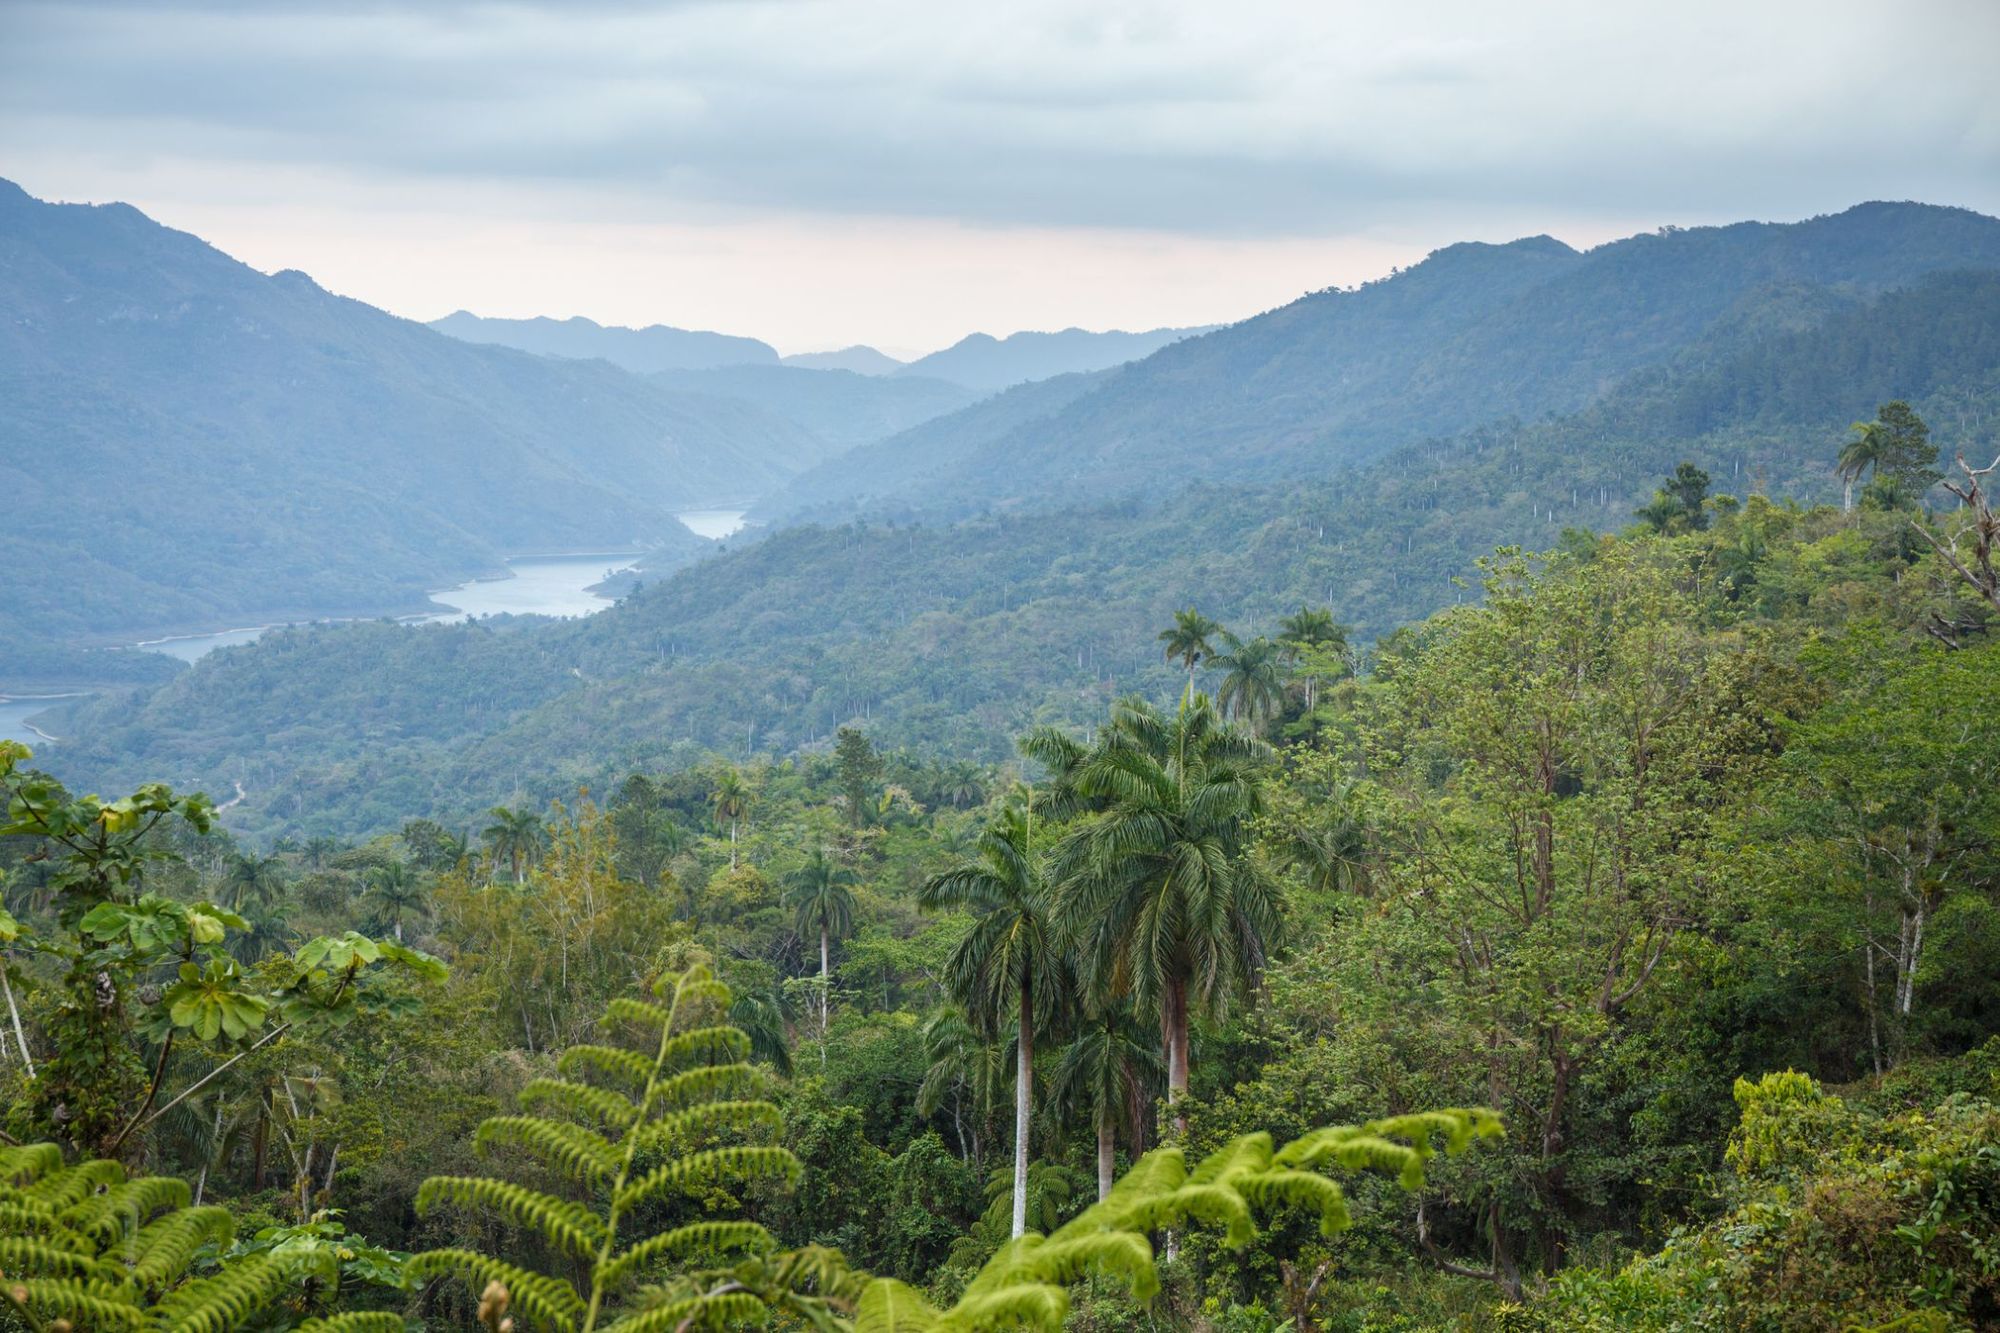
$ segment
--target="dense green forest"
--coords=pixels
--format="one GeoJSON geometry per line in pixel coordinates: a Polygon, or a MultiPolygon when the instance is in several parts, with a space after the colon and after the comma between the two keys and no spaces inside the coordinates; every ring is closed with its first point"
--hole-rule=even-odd
{"type": "Polygon", "coordinates": [[[1014,737],[1041,723],[1086,724],[1127,691],[1167,698],[1176,675],[1149,650],[1151,628],[1191,601],[1246,631],[1264,631],[1302,604],[1326,606],[1364,642],[1476,594],[1474,560],[1501,545],[1550,548],[1570,529],[1619,528],[1680,459],[1692,459],[1738,497],[1838,498],[1834,461],[1849,423],[1907,396],[1954,451],[2000,450],[2000,281],[1990,271],[1937,274],[1913,287],[1825,312],[1805,293],[1763,304],[1753,328],[1722,329],[1668,369],[1635,376],[1585,412],[1409,446],[1362,468],[1282,486],[1200,483],[1169,499],[922,523],[910,514],[781,529],[641,588],[582,623],[502,622],[416,628],[371,624],[291,630],[206,659],[162,688],[88,702],[48,728],[66,741],[45,758],[67,781],[104,791],[154,778],[247,795],[231,826],[258,837],[375,833],[414,813],[462,826],[493,801],[540,803],[586,785],[601,789],[630,772],[823,748],[840,724],[862,722],[882,744],[989,762],[1010,755],[1014,737]]]}
{"type": "MultiPolygon", "coordinates": [[[[1852,481],[1852,507],[1771,500],[1692,460],[1656,465],[1611,536],[1555,516],[1547,540],[1490,554],[1464,600],[1378,638],[1306,594],[1250,619],[1180,572],[1183,600],[1108,645],[1071,712],[1027,719],[1006,756],[958,757],[831,711],[828,742],[782,756],[672,753],[551,801],[511,801],[469,822],[414,818],[369,839],[310,834],[312,791],[298,791],[297,835],[254,844],[220,830],[209,802],[150,785],[117,802],[77,796],[4,745],[5,1124],[0,1160],[0,1294],[23,1327],[620,1328],[1363,1330],[1987,1328],[2000,1318],[2000,651],[1990,495],[1900,403],[1824,440],[1814,471],[1852,481]]],[[[566,656],[515,623],[403,636],[412,672],[447,644],[470,679],[503,660],[588,675],[621,648],[612,611],[576,627],[566,656]]],[[[1522,451],[1565,447],[1562,422],[1461,446],[1496,481],[1522,451]]],[[[935,533],[884,528],[805,532],[821,551],[915,549],[935,533]]],[[[629,599],[649,634],[694,633],[665,588],[629,599]]],[[[1244,498],[1201,493],[1118,521],[1160,525],[1244,498]]],[[[383,726],[419,730],[427,706],[382,696],[383,726]]],[[[303,633],[236,660],[308,651],[303,633]]],[[[1709,410],[1666,392],[1662,412],[1709,410]]],[[[513,750],[524,788],[538,752],[513,750]]]]}

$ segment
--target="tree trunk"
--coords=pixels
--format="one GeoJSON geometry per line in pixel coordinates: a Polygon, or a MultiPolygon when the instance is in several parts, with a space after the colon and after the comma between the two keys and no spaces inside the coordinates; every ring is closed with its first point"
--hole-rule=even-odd
{"type": "Polygon", "coordinates": [[[737,822],[732,819],[730,827],[731,847],[731,856],[730,867],[733,872],[737,869],[737,822]]]}
{"type": "Polygon", "coordinates": [[[1115,1140],[1114,1123],[1107,1114],[1099,1113],[1097,1129],[1097,1160],[1098,1198],[1101,1203],[1108,1195],[1114,1182],[1115,1156],[1115,1140]]]}
{"type": "Polygon", "coordinates": [[[11,984],[6,972],[7,959],[0,955],[0,990],[4,990],[5,997],[15,1037],[30,1080],[36,1078],[36,1073],[11,984]]]}
{"type": "Polygon", "coordinates": [[[1030,986],[1024,981],[1021,987],[1017,1052],[1017,1075],[1015,1095],[1015,1145],[1011,1235],[1017,1239],[1024,1234],[1026,1221],[1032,1081],[1033,1018],[1030,986]]]}
{"type": "Polygon", "coordinates": [[[1165,1001],[1163,1018],[1166,1026],[1168,1077],[1167,1102],[1173,1113],[1173,1124],[1176,1135],[1184,1136],[1187,1128],[1185,1114],[1179,1107],[1187,1093],[1189,1078],[1189,1057],[1188,1010],[1185,978],[1177,975],[1169,980],[1165,1001]]]}
{"type": "Polygon", "coordinates": [[[824,1048],[829,1029],[830,995],[830,944],[828,927],[823,919],[820,931],[820,990],[822,1061],[824,1061],[824,1048]]]}
{"type": "Polygon", "coordinates": [[[1853,478],[1844,478],[1843,503],[1843,513],[1851,512],[1853,508],[1853,478]]]}

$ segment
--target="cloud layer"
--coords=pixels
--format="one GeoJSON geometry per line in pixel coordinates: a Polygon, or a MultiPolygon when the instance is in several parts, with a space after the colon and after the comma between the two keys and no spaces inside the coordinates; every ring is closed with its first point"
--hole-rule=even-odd
{"type": "MultiPolygon", "coordinates": [[[[1355,264],[1465,236],[1551,229],[1588,241],[1632,225],[1807,214],[1874,197],[1917,197],[2000,211],[2000,103],[1986,89],[2000,41],[2000,6],[1981,0],[1632,4],[1583,3],[1167,1],[746,0],[669,4],[172,3],[0,5],[0,170],[41,191],[124,198],[206,220],[305,213],[331,233],[362,211],[556,228],[637,227],[731,256],[751,234],[809,239],[858,227],[928,252],[1009,232],[1048,239],[1050,262],[1145,247],[1148,233],[1177,255],[1289,255],[1331,242],[1355,264]]],[[[406,308],[436,297],[421,285],[366,293],[406,308]]],[[[1362,274],[1298,273],[1294,290],[1362,274]]],[[[1188,321],[1250,311],[1190,310],[1188,321]]]]}

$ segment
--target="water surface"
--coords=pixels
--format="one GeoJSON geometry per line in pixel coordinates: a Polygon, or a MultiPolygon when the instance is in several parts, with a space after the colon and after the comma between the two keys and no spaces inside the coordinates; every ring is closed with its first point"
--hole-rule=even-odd
{"type": "Polygon", "coordinates": [[[39,733],[26,722],[28,718],[49,708],[62,699],[75,698],[77,693],[31,696],[0,696],[0,740],[11,740],[20,742],[38,750],[50,744],[50,738],[39,733]]]}
{"type": "MultiPolygon", "coordinates": [[[[611,605],[611,601],[587,589],[610,574],[631,567],[635,557],[627,554],[590,554],[586,555],[520,557],[508,560],[509,577],[474,581],[430,594],[437,611],[408,618],[411,623],[450,623],[493,614],[536,614],[563,617],[587,615],[611,605]]],[[[273,625],[261,625],[200,634],[173,636],[141,642],[135,646],[193,662],[215,649],[252,642],[273,625]]]]}
{"type": "Polygon", "coordinates": [[[679,512],[674,516],[696,535],[715,540],[724,538],[743,528],[746,511],[714,509],[679,512]]]}

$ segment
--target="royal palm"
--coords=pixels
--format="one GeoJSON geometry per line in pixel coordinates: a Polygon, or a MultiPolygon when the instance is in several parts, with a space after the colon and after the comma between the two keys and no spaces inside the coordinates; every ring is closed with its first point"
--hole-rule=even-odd
{"type": "Polygon", "coordinates": [[[846,935],[852,927],[855,903],[852,887],[856,878],[853,871],[827,855],[823,848],[815,850],[790,877],[786,902],[795,914],[798,930],[805,935],[817,934],[820,954],[819,994],[822,1059],[829,1026],[830,968],[830,946],[833,938],[846,935]]]}
{"type": "Polygon", "coordinates": [[[1158,1013],[1165,1048],[1170,1106],[1184,1097],[1188,1086],[1190,1017],[1197,1009],[1216,1010],[1257,977],[1279,922],[1271,887],[1245,854],[1252,820],[1261,810],[1261,782],[1270,747],[1223,724],[1205,695],[1168,715],[1141,699],[1123,699],[1074,768],[1070,781],[1081,798],[1099,807],[1066,836],[1056,855],[1060,921],[1078,940],[1094,991],[1108,995],[1131,994],[1142,1008],[1158,1013]]]}
{"type": "Polygon", "coordinates": [[[974,914],[972,926],[951,953],[947,966],[948,986],[969,1017],[987,1032],[996,1031],[1011,1021],[1016,1031],[1015,1138],[1012,1235],[1021,1236],[1025,1230],[1035,1034],[1048,1024],[1068,989],[1066,950],[1054,923],[1054,899],[1034,836],[1032,807],[1011,804],[981,837],[975,858],[929,880],[920,897],[925,908],[960,908],[974,914]]]}

